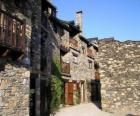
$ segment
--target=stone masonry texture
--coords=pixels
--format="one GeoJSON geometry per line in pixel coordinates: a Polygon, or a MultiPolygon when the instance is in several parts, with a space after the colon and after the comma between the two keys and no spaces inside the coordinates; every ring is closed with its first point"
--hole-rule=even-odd
{"type": "MultiPolygon", "coordinates": [[[[29,100],[30,94],[30,71],[29,67],[30,63],[30,52],[31,28],[31,16],[26,12],[26,15],[28,15],[28,17],[24,15],[25,14],[17,10],[14,6],[15,4],[7,1],[7,2],[2,3],[2,5],[1,9],[6,11],[10,14],[12,15],[15,13],[18,18],[22,20],[25,19],[26,21],[25,41],[25,50],[23,60],[20,61],[20,63],[12,60],[9,58],[0,58],[0,116],[29,116],[29,106],[30,98],[29,100]]],[[[23,7],[27,10],[26,11],[31,11],[25,6],[23,7]]]]}
{"type": "MultiPolygon", "coordinates": [[[[62,60],[67,63],[70,63],[70,71],[71,77],[63,76],[64,78],[72,81],[72,80],[77,81],[78,84],[80,81],[84,81],[84,90],[83,90],[85,94],[84,97],[85,95],[85,101],[83,102],[89,102],[90,100],[91,95],[90,91],[87,86],[87,82],[95,79],[95,74],[94,63],[94,59],[87,56],[87,49],[90,48],[93,52],[93,54],[96,54],[96,52],[93,47],[94,46],[88,47],[87,44],[88,43],[86,43],[79,38],[79,34],[72,38],[78,41],[78,45],[77,50],[76,50],[71,47],[70,47],[70,51],[66,54],[63,56],[62,55],[62,60]],[[77,56],[77,61],[75,64],[74,59],[73,53],[74,54],[78,55],[77,56]],[[90,69],[89,66],[89,61],[91,61],[91,65],[92,65],[90,69]],[[82,51],[82,47],[84,47],[85,48],[84,53],[82,51]]],[[[62,44],[68,45],[69,43],[69,41],[68,41],[70,37],[69,36],[66,31],[65,36],[62,37],[62,44]]],[[[71,45],[67,46],[69,47],[71,45]]],[[[74,104],[76,104],[75,101],[74,104]]],[[[74,98],[76,98],[75,96],[74,98]]]]}
{"type": "Polygon", "coordinates": [[[120,42],[115,40],[111,41],[100,40],[99,43],[99,57],[101,78],[102,90],[101,88],[102,100],[102,106],[103,110],[113,112],[135,112],[136,114],[140,114],[140,66],[140,42],[130,41],[120,42]]]}
{"type": "MultiPolygon", "coordinates": [[[[0,115],[3,116],[28,116],[29,114],[29,91],[30,73],[27,68],[14,64],[9,63],[5,63],[7,64],[4,64],[4,69],[2,70],[0,70],[0,115]]],[[[5,62],[6,61],[0,60],[1,62],[1,64],[5,62]]]]}

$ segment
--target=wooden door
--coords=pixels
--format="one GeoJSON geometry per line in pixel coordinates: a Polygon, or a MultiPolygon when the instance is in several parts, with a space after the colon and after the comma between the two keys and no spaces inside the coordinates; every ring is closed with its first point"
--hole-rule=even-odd
{"type": "Polygon", "coordinates": [[[66,104],[69,105],[73,105],[73,83],[71,82],[69,82],[65,85],[67,86],[65,91],[66,93],[66,104]]]}

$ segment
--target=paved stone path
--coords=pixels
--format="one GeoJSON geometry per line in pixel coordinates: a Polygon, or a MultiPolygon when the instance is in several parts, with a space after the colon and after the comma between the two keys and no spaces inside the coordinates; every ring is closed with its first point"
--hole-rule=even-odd
{"type": "Polygon", "coordinates": [[[132,115],[131,113],[127,113],[126,115],[126,113],[122,114],[123,113],[119,114],[116,114],[104,112],[99,109],[95,106],[96,105],[92,103],[88,103],[86,104],[82,104],[74,106],[66,107],[59,110],[54,116],[140,116],[140,115],[132,115]]]}
{"type": "Polygon", "coordinates": [[[88,104],[82,104],[70,107],[68,107],[60,109],[61,110],[54,115],[57,116],[124,116],[126,115],[122,115],[118,114],[120,115],[115,114],[111,114],[111,113],[104,112],[98,109],[95,105],[91,103],[86,103],[88,104]]]}

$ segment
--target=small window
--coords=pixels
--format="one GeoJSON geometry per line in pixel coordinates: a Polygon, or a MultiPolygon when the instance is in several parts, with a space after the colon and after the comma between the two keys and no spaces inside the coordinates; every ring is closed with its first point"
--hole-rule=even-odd
{"type": "Polygon", "coordinates": [[[78,55],[74,53],[73,54],[73,63],[78,64],[78,55]]]}
{"type": "Polygon", "coordinates": [[[90,69],[92,69],[92,61],[89,60],[88,62],[89,68],[90,69]]]}
{"type": "Polygon", "coordinates": [[[82,53],[85,54],[85,48],[86,47],[82,46],[82,53]]]}

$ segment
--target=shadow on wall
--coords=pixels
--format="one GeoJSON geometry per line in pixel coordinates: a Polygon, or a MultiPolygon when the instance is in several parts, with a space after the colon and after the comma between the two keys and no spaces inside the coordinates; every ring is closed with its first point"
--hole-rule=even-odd
{"type": "Polygon", "coordinates": [[[91,83],[91,101],[100,109],[102,109],[101,94],[101,85],[100,81],[94,80],[92,80],[91,83]]]}
{"type": "Polygon", "coordinates": [[[5,71],[5,65],[8,64],[12,65],[13,66],[21,66],[21,65],[27,68],[29,67],[27,66],[22,64],[22,62],[16,62],[11,59],[10,60],[6,58],[0,58],[0,72],[3,71],[5,71]]]}
{"type": "Polygon", "coordinates": [[[138,115],[128,114],[125,116],[140,116],[140,115],[138,115]]]}
{"type": "MultiPolygon", "coordinates": [[[[44,16],[42,16],[42,25],[45,27],[41,27],[41,67],[40,71],[43,73],[40,75],[41,81],[40,79],[40,83],[37,83],[37,78],[40,76],[37,74],[31,74],[30,89],[31,94],[30,97],[30,116],[35,116],[37,112],[37,110],[40,111],[40,115],[43,116],[48,116],[58,107],[59,103],[58,98],[61,95],[54,90],[56,90],[56,85],[53,85],[52,82],[52,77],[55,84],[55,81],[58,86],[59,84],[60,70],[58,64],[54,60],[55,55],[53,54],[57,54],[56,49],[58,49],[58,45],[57,38],[55,35],[55,34],[51,28],[51,25],[47,18],[44,16]],[[38,88],[40,89],[39,94],[40,99],[37,101],[36,98],[37,94],[37,90],[38,88]],[[40,103],[40,109],[37,108],[37,102],[41,102],[40,103]],[[59,96],[55,96],[55,95],[59,95],[59,96]],[[47,29],[48,31],[48,32],[46,31],[47,29]],[[54,86],[55,88],[53,88],[54,86]],[[53,108],[55,109],[52,109],[53,108]]],[[[31,63],[37,64],[37,62],[32,62],[34,58],[34,60],[36,60],[34,56],[36,56],[36,50],[35,53],[31,53],[34,55],[31,58],[31,63]]],[[[33,46],[32,49],[34,49],[33,46]]],[[[35,45],[34,47],[36,47],[35,45]]],[[[59,89],[58,87],[57,89],[59,89]]],[[[59,60],[59,57],[58,58],[59,60]]]]}
{"type": "Polygon", "coordinates": [[[6,61],[2,59],[0,59],[0,71],[4,71],[5,67],[6,61]]]}
{"type": "MultiPolygon", "coordinates": [[[[52,62],[52,69],[55,69],[53,70],[52,71],[53,76],[50,77],[50,79],[44,79],[40,81],[40,104],[41,110],[40,108],[41,114],[41,116],[48,116],[52,113],[53,114],[58,109],[61,102],[61,80],[60,76],[61,78],[60,71],[58,65],[54,62],[52,62]]],[[[37,74],[31,74],[30,89],[30,116],[35,116],[36,104],[36,80],[38,76],[37,74]]],[[[44,76],[44,78],[49,78],[46,76],[44,76]]],[[[43,75],[42,76],[43,78],[43,75]]]]}

